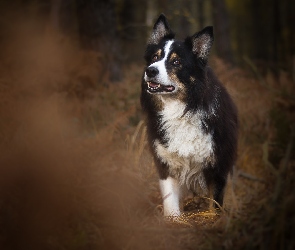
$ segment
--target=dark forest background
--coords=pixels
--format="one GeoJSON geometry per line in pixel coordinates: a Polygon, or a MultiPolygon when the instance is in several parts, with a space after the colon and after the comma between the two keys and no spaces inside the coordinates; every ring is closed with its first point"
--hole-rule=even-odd
{"type": "Polygon", "coordinates": [[[68,0],[0,0],[0,249],[10,250],[25,249],[63,250],[130,249],[150,250],[219,249],[295,249],[295,145],[295,0],[68,0]],[[139,101],[141,80],[144,64],[143,56],[146,42],[155,21],[160,13],[164,13],[177,37],[181,39],[196,32],[209,25],[213,25],[215,38],[210,59],[210,65],[233,98],[238,108],[240,125],[239,132],[238,160],[225,192],[224,210],[217,213],[209,207],[208,197],[197,196],[185,202],[187,209],[177,223],[165,220],[162,215],[162,200],[158,184],[158,177],[148,145],[145,127],[139,101]]]}
{"type": "Polygon", "coordinates": [[[113,82],[122,78],[121,65],[130,62],[141,61],[146,40],[155,20],[160,13],[164,13],[168,18],[173,29],[180,38],[193,34],[208,25],[214,25],[215,41],[214,49],[217,56],[230,63],[244,67],[248,58],[264,70],[271,69],[275,74],[282,68],[290,73],[294,72],[295,38],[294,32],[295,16],[294,0],[244,0],[240,1],[228,0],[197,0],[193,1],[187,0],[159,0],[142,1],[130,0],[22,0],[14,1],[1,1],[0,6],[2,14],[1,29],[1,36],[5,36],[5,29],[9,22],[4,15],[8,11],[16,11],[20,16],[12,15],[7,18],[24,18],[31,21],[38,20],[38,27],[35,27],[37,32],[44,32],[48,29],[53,29],[78,42],[83,49],[96,51],[100,52],[102,61],[107,62],[105,66],[110,72],[110,77],[113,82]]]}

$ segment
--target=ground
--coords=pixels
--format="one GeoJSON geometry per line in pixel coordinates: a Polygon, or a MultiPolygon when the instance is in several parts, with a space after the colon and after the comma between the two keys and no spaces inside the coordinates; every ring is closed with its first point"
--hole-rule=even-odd
{"type": "Polygon", "coordinates": [[[295,203],[294,186],[294,84],[286,72],[281,72],[277,78],[270,72],[262,76],[252,62],[248,60],[249,70],[231,66],[212,56],[210,63],[218,76],[229,91],[238,106],[240,126],[238,158],[233,175],[229,180],[225,196],[225,207],[218,214],[208,208],[208,197],[196,197],[192,200],[187,200],[184,216],[175,222],[163,218],[157,173],[147,143],[146,130],[139,104],[140,86],[143,63],[124,65],[124,80],[111,84],[102,66],[103,62],[98,53],[81,51],[64,37],[49,36],[45,39],[34,40],[35,44],[27,43],[21,48],[10,45],[2,51],[0,86],[0,136],[1,140],[0,177],[0,243],[3,249],[55,249],[272,249],[294,249],[294,207],[295,203]]]}

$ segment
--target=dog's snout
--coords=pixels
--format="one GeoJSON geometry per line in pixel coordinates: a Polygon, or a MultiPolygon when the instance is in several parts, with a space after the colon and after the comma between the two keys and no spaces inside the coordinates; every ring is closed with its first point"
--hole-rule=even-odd
{"type": "Polygon", "coordinates": [[[156,76],[159,72],[159,70],[155,67],[148,67],[146,70],[146,75],[151,78],[156,76]]]}

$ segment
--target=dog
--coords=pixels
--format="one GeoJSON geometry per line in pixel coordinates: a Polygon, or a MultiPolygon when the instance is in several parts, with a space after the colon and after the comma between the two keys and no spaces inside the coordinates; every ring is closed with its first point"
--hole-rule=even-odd
{"type": "Polygon", "coordinates": [[[182,41],[174,39],[175,33],[171,30],[165,15],[161,14],[155,23],[151,35],[148,40],[144,57],[146,62],[142,80],[140,101],[145,118],[149,143],[160,178],[160,190],[162,195],[164,216],[181,216],[180,200],[185,189],[194,193],[207,195],[211,190],[216,208],[223,205],[224,192],[228,175],[232,173],[237,155],[237,142],[238,126],[237,109],[231,97],[208,65],[208,55],[213,43],[213,27],[209,26],[182,41]]]}

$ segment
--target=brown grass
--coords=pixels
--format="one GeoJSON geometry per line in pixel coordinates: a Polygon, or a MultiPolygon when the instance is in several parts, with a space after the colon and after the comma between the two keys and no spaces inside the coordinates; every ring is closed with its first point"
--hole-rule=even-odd
{"type": "Polygon", "coordinates": [[[187,204],[188,210],[180,220],[173,222],[164,220],[161,213],[161,199],[158,187],[158,179],[151,154],[148,150],[145,125],[142,121],[139,102],[141,65],[129,65],[124,68],[125,78],[121,83],[107,85],[107,80],[99,74],[100,66],[99,54],[83,52],[65,38],[48,33],[29,39],[18,37],[20,43],[9,44],[1,51],[2,59],[0,63],[0,151],[0,239],[1,249],[217,249],[293,249],[295,245],[294,213],[292,208],[295,204],[294,185],[294,85],[282,71],[278,80],[270,74],[260,77],[254,69],[254,75],[227,65],[215,58],[212,63],[216,73],[229,90],[238,105],[240,122],[239,155],[234,174],[227,187],[224,210],[217,214],[208,208],[208,197],[196,197],[187,204]]]}

